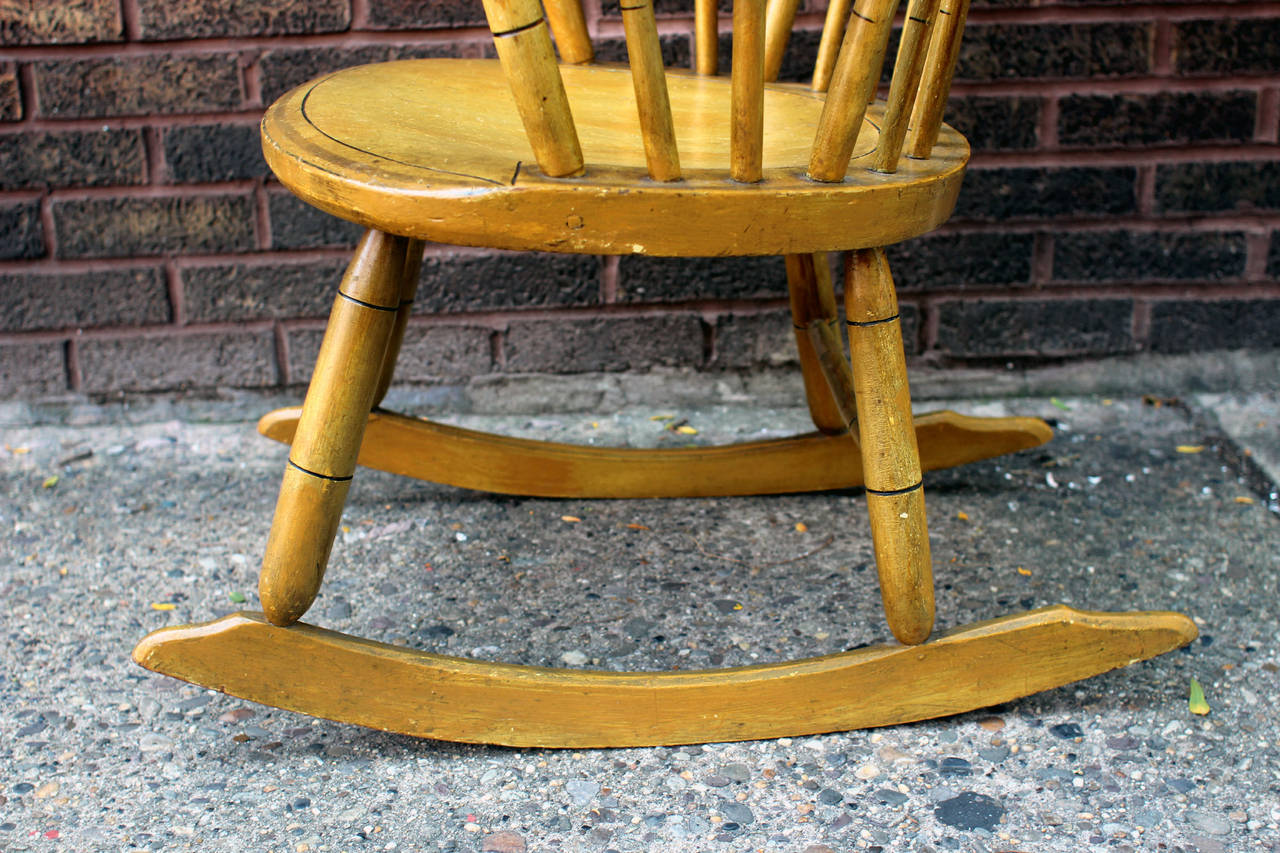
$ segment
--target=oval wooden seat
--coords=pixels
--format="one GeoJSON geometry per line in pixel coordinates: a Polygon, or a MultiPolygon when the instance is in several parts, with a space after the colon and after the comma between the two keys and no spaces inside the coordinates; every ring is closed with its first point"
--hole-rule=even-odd
{"type": "Polygon", "coordinates": [[[745,184],[729,180],[730,79],[670,73],[668,83],[684,179],[660,183],[648,177],[630,72],[625,67],[567,66],[560,68],[587,164],[583,177],[549,179],[539,169],[498,61],[424,59],[355,67],[315,80],[292,91],[268,110],[262,124],[265,158],[283,183],[305,200],[337,216],[392,233],[451,244],[609,254],[696,255],[804,253],[890,244],[937,228],[952,211],[970,149],[961,135],[944,126],[930,159],[904,159],[894,174],[871,170],[883,105],[868,110],[847,178],[839,183],[815,182],[805,175],[824,96],[805,86],[771,84],[766,87],[762,183],[745,184]],[[654,227],[676,220],[681,228],[654,227]]]}

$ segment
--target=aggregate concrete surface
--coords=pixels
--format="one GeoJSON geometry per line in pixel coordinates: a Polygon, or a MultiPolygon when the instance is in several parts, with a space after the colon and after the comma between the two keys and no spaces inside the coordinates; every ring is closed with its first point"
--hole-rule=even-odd
{"type": "MultiPolygon", "coordinates": [[[[1280,511],[1263,466],[1247,469],[1252,437],[1275,448],[1277,395],[1264,393],[1163,400],[1132,397],[969,401],[953,406],[973,414],[1032,414],[1052,419],[1056,436],[1049,446],[926,476],[940,629],[1057,602],[1090,609],[1180,609],[1195,617],[1202,636],[1186,649],[1057,690],[953,718],[867,731],[708,746],[568,751],[463,746],[396,736],[265,708],[149,673],[130,663],[131,646],[150,630],[256,607],[256,570],[286,453],[243,421],[222,423],[101,416],[80,425],[7,423],[0,458],[0,850],[372,850],[1079,851],[1247,851],[1280,849],[1280,650],[1277,646],[1280,511]],[[1191,678],[1202,685],[1211,713],[1189,713],[1191,678]]],[[[325,585],[307,621],[383,642],[510,662],[616,670],[718,667],[821,654],[886,640],[860,491],[754,498],[603,502],[498,497],[359,471],[325,585]]],[[[671,445],[779,435],[808,428],[800,408],[634,406],[618,413],[452,416],[451,421],[537,437],[606,444],[671,445]],[[696,436],[667,428],[684,420],[696,436]]]]}

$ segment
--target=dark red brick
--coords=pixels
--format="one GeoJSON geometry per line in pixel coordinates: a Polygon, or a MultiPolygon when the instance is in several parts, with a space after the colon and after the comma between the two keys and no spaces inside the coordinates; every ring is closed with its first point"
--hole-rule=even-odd
{"type": "Polygon", "coordinates": [[[20,0],[0,4],[0,45],[67,44],[122,40],[123,28],[118,0],[20,0]]]}
{"type": "Polygon", "coordinates": [[[1257,99],[1253,92],[1232,90],[1223,92],[1162,92],[1153,94],[1075,95],[1060,99],[1059,142],[1065,146],[1109,146],[1154,145],[1217,141],[1245,141],[1253,136],[1257,99]]]}
{"type": "Polygon", "coordinates": [[[498,252],[484,255],[457,254],[431,255],[425,258],[415,303],[415,313],[451,313],[482,310],[580,306],[596,304],[600,301],[600,262],[598,257],[555,253],[498,252]]]}
{"type": "Polygon", "coordinates": [[[170,320],[170,309],[166,284],[162,272],[155,268],[136,268],[86,273],[33,273],[21,272],[0,274],[0,330],[13,331],[104,326],[130,326],[166,323],[170,320]]]}
{"type": "Polygon", "coordinates": [[[84,117],[190,113],[239,109],[244,100],[238,60],[233,53],[185,55],[105,56],[74,60],[46,60],[33,63],[40,115],[50,117],[84,117]]]}
{"type": "Polygon", "coordinates": [[[1243,276],[1247,251],[1245,234],[1235,232],[1091,231],[1056,235],[1054,243],[1054,277],[1061,280],[1080,281],[1204,280],[1220,280],[1243,276]]]}
{"type": "Polygon", "coordinates": [[[262,154],[257,123],[248,125],[220,124],[173,127],[164,131],[162,141],[170,181],[176,183],[200,183],[252,179],[268,175],[269,171],[262,154]]]}
{"type": "Polygon", "coordinates": [[[737,299],[783,297],[788,293],[784,260],[778,257],[714,258],[662,258],[631,255],[621,258],[618,273],[618,288],[621,300],[634,303],[680,301],[696,299],[737,299]]]}
{"type": "MultiPolygon", "coordinates": [[[[395,373],[395,382],[420,383],[459,380],[490,373],[493,369],[490,342],[493,330],[475,326],[429,325],[411,324],[406,330],[395,373]]],[[[289,335],[290,377],[293,382],[310,382],[323,331],[319,329],[291,331],[289,335]]]]}
{"type": "Polygon", "coordinates": [[[1042,106],[1041,99],[1034,97],[965,96],[950,98],[944,120],[966,136],[974,152],[1028,149],[1038,146],[1038,128],[1042,106]]]}
{"type": "Polygon", "coordinates": [[[409,30],[442,27],[484,26],[486,21],[482,5],[468,0],[370,0],[368,7],[369,24],[372,28],[409,30]]]}
{"type": "Polygon", "coordinates": [[[338,218],[309,205],[287,191],[282,190],[269,193],[268,202],[272,248],[283,249],[324,248],[353,248],[364,230],[361,226],[338,218]]]}
{"type": "Polygon", "coordinates": [[[0,343],[0,398],[52,394],[67,390],[67,373],[65,363],[65,343],[52,341],[0,343]]]}
{"type": "Polygon", "coordinates": [[[142,131],[135,129],[104,129],[91,131],[35,132],[0,135],[0,189],[17,189],[43,187],[76,187],[142,184],[146,179],[145,153],[142,131]]]}
{"type": "MultiPolygon", "coordinates": [[[[794,329],[789,311],[784,309],[764,313],[743,315],[727,315],[717,318],[715,326],[715,356],[711,366],[719,368],[738,368],[773,367],[793,364],[798,361],[794,329]]],[[[918,352],[918,312],[914,305],[904,304],[900,306],[905,354],[912,355],[918,352]]]]}
{"type": "MultiPolygon", "coordinates": [[[[691,49],[690,38],[683,34],[668,34],[660,36],[660,44],[664,66],[671,68],[691,68],[691,49]]],[[[593,44],[595,51],[595,60],[599,62],[611,62],[628,63],[628,55],[625,39],[621,38],[595,40],[593,44]]]]}
{"type": "Polygon", "coordinates": [[[15,67],[12,63],[0,64],[0,121],[6,122],[19,121],[23,116],[22,100],[15,67]]]}
{"type": "Polygon", "coordinates": [[[1132,326],[1133,302],[1128,299],[1099,299],[1095,300],[1042,300],[1018,301],[1008,300],[944,301],[938,305],[939,321],[936,346],[943,353],[961,358],[1050,357],[1069,355],[1103,355],[1133,351],[1132,326]]]}
{"type": "Polygon", "coordinates": [[[1157,166],[1156,175],[1156,201],[1159,210],[1170,212],[1202,212],[1240,210],[1280,210],[1280,161],[1257,162],[1183,163],[1157,166]]]}
{"type": "Polygon", "coordinates": [[[978,233],[924,237],[892,246],[887,249],[895,282],[900,291],[919,291],[1027,283],[1030,279],[1034,235],[1019,233],[978,233]]]}
{"type": "Polygon", "coordinates": [[[0,204],[0,259],[33,259],[45,256],[44,233],[40,213],[40,203],[36,200],[7,204],[0,204]]]}
{"type": "Polygon", "coordinates": [[[156,196],[132,199],[92,199],[55,201],[53,211],[58,237],[58,252],[61,257],[123,257],[180,253],[202,253],[252,250],[254,246],[253,206],[249,195],[156,196]]]}
{"type": "Polygon", "coordinates": [[[575,373],[579,372],[644,370],[657,366],[701,366],[703,359],[703,334],[701,321],[691,313],[674,315],[638,317],[597,317],[578,319],[531,319],[511,322],[505,340],[506,370],[513,373],[525,372],[575,373]]]}
{"type": "Polygon", "coordinates": [[[250,320],[328,317],[346,262],[335,260],[292,264],[238,264],[189,267],[181,271],[186,317],[190,323],[236,322],[250,320]]]}
{"type": "Polygon", "coordinates": [[[1133,213],[1136,209],[1136,167],[1095,168],[1089,167],[1066,168],[1009,168],[968,170],[953,218],[989,221],[1007,221],[1013,219],[1037,219],[1055,217],[1097,217],[1133,213]]]}
{"type": "Polygon", "coordinates": [[[138,0],[141,34],[142,40],[151,40],[320,33],[346,30],[350,23],[350,10],[348,0],[310,0],[302,4],[294,0],[138,0]]]}
{"type": "Polygon", "coordinates": [[[250,330],[164,336],[90,337],[79,341],[79,360],[83,390],[90,393],[126,391],[157,391],[225,386],[238,387],[264,387],[278,383],[274,337],[270,330],[250,330]]]}
{"type": "MultiPolygon", "coordinates": [[[[301,48],[272,50],[263,54],[259,63],[261,71],[263,99],[266,104],[272,102],[293,88],[318,76],[347,67],[397,59],[455,57],[463,55],[472,47],[464,43],[451,42],[442,44],[408,45],[375,45],[358,48],[301,48]]],[[[485,36],[481,41],[491,42],[491,37],[485,36]]]]}
{"type": "Polygon", "coordinates": [[[1211,301],[1189,300],[1164,301],[1155,303],[1151,310],[1150,349],[1159,353],[1180,353],[1219,349],[1266,348],[1280,348],[1280,299],[1240,299],[1211,301]]]}
{"type": "Polygon", "coordinates": [[[1149,72],[1152,37],[1150,24],[1108,22],[1091,24],[971,24],[966,29],[956,72],[957,79],[984,80],[1043,78],[1065,78],[1133,76],[1149,72]]]}
{"type": "Polygon", "coordinates": [[[1175,71],[1185,75],[1228,74],[1274,74],[1280,71],[1280,19],[1273,16],[1266,18],[1232,18],[1182,21],[1174,23],[1172,51],[1175,71]]]}

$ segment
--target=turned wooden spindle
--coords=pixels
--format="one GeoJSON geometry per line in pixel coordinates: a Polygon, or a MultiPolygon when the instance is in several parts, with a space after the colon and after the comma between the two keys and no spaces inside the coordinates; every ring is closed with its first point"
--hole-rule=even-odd
{"type": "Polygon", "coordinates": [[[759,182],[762,178],[764,117],[763,112],[764,96],[763,83],[765,0],[735,0],[733,7],[733,46],[731,76],[731,97],[730,176],[738,182],[759,182]]]}
{"type": "Polygon", "coordinates": [[[845,23],[850,13],[851,0],[830,0],[828,6],[817,53],[811,86],[814,91],[824,92],[828,90],[833,72],[836,64],[845,30],[845,23]]]}
{"type": "Polygon", "coordinates": [[[579,0],[543,0],[547,19],[562,61],[569,64],[585,64],[593,61],[594,53],[586,23],[583,7],[579,0]]]}
{"type": "Polygon", "coordinates": [[[539,0],[484,0],[484,7],[499,59],[510,86],[529,141],[540,169],[550,177],[565,177],[580,174],[584,166],[582,151],[557,63],[549,31],[539,0]]]}
{"type": "Polygon", "coordinates": [[[656,181],[673,181],[681,179],[681,171],[661,49],[651,0],[624,0],[621,9],[643,143],[649,175],[656,181]]]}
{"type": "Polygon", "coordinates": [[[695,70],[701,76],[715,76],[718,72],[719,53],[718,8],[716,0],[695,0],[695,70]]]}
{"type": "Polygon", "coordinates": [[[776,81],[779,75],[791,31],[799,4],[799,0],[768,0],[766,11],[765,34],[764,76],[766,82],[776,81]]]}
{"type": "Polygon", "coordinates": [[[937,13],[918,93],[911,116],[907,152],[909,157],[920,159],[928,158],[938,137],[958,57],[970,0],[942,0],[937,13]]]}
{"type": "Polygon", "coordinates": [[[856,250],[848,256],[845,280],[846,311],[869,515],[884,608],[891,631],[902,643],[917,644],[927,639],[933,627],[934,605],[930,548],[927,530],[921,468],[912,413],[896,294],[883,248],[856,250]]]}
{"type": "Polygon", "coordinates": [[[383,373],[387,350],[399,309],[408,239],[370,230],[365,234],[341,284],[332,309],[286,467],[259,579],[259,595],[267,618],[276,625],[288,625],[298,620],[312,604],[322,582],[378,382],[383,373]]]}
{"type": "Polygon", "coordinates": [[[827,255],[820,253],[789,255],[785,257],[792,318],[806,396],[811,417],[816,428],[826,434],[844,433],[857,420],[851,371],[846,357],[827,255]]]}
{"type": "Polygon", "coordinates": [[[372,406],[374,409],[381,404],[393,380],[395,367],[399,355],[408,321],[411,315],[422,265],[424,242],[420,240],[408,240],[401,282],[400,298],[396,319],[384,358],[381,374],[374,395],[372,406]]]}
{"type": "Polygon", "coordinates": [[[808,169],[808,176],[815,181],[843,182],[862,125],[867,106],[878,82],[897,0],[859,0],[855,8],[842,46],[819,122],[808,169]]]}
{"type": "Polygon", "coordinates": [[[921,78],[930,36],[940,0],[911,0],[903,28],[873,167],[877,171],[888,173],[896,171],[921,78]]]}

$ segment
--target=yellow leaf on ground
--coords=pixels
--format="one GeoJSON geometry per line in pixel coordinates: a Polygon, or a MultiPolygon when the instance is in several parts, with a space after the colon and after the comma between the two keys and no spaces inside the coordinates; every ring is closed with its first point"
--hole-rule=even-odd
{"type": "Polygon", "coordinates": [[[172,603],[153,602],[150,606],[153,610],[162,611],[170,611],[175,609],[176,605],[172,603]]]}
{"type": "Polygon", "coordinates": [[[42,488],[49,489],[55,487],[58,483],[60,479],[59,475],[52,475],[44,480],[42,484],[42,488]]]}
{"type": "Polygon", "coordinates": [[[957,519],[963,521],[969,521],[969,515],[963,511],[958,511],[957,514],[957,519]]]}
{"type": "Polygon", "coordinates": [[[698,434],[698,430],[696,428],[686,425],[682,425],[676,428],[677,433],[687,435],[694,435],[698,434]]]}
{"type": "Polygon", "coordinates": [[[582,520],[578,517],[570,515],[562,515],[561,520],[568,523],[577,523],[582,520]]]}
{"type": "Polygon", "coordinates": [[[803,533],[808,531],[808,528],[806,524],[802,522],[797,522],[794,526],[795,531],[803,533]]]}
{"type": "Polygon", "coordinates": [[[658,422],[672,420],[676,417],[674,414],[658,414],[650,417],[649,420],[658,422]]]}
{"type": "Polygon", "coordinates": [[[1247,496],[1236,496],[1233,501],[1240,504],[1253,504],[1255,500],[1251,497],[1247,496]]]}
{"type": "Polygon", "coordinates": [[[1021,567],[1017,567],[1017,571],[1019,575],[1026,576],[1031,576],[1032,574],[1031,570],[1026,569],[1020,566],[1021,567]]]}
{"type": "Polygon", "coordinates": [[[1206,448],[1202,445],[1179,445],[1175,448],[1178,453],[1189,454],[1196,454],[1201,452],[1206,448]]]}

